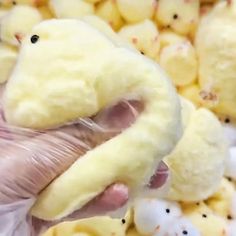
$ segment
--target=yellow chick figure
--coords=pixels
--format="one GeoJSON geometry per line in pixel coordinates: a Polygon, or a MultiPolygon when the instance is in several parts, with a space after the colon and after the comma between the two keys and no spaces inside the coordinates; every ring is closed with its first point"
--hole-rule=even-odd
{"type": "Polygon", "coordinates": [[[189,41],[185,41],[180,43],[172,44],[169,46],[164,47],[161,51],[160,56],[160,64],[163,69],[167,72],[169,76],[172,80],[176,87],[177,86],[185,86],[195,82],[194,81],[197,79],[197,71],[198,67],[196,53],[194,48],[190,42],[189,41]]]}
{"type": "Polygon", "coordinates": [[[228,226],[227,222],[224,218],[217,215],[212,212],[210,208],[209,208],[203,203],[198,204],[197,202],[197,204],[193,204],[185,205],[183,208],[183,213],[186,218],[190,220],[195,227],[199,230],[201,236],[226,236],[227,234],[228,226]]]}
{"type": "Polygon", "coordinates": [[[125,26],[120,30],[118,34],[120,37],[133,45],[143,54],[155,60],[158,56],[160,47],[159,34],[159,32],[157,28],[153,22],[149,20],[145,20],[145,21],[135,24],[125,26]]]}
{"type": "Polygon", "coordinates": [[[236,84],[235,75],[236,61],[235,57],[236,53],[236,37],[235,39],[236,31],[236,1],[221,1],[216,4],[210,13],[205,16],[200,23],[196,37],[196,47],[199,60],[199,82],[201,90],[207,94],[209,94],[208,99],[216,102],[212,108],[212,109],[219,114],[226,115],[233,118],[236,118],[236,95],[235,90],[236,84]]]}
{"type": "Polygon", "coordinates": [[[212,209],[212,211],[221,216],[225,218],[232,218],[231,214],[231,210],[233,198],[235,193],[235,190],[234,185],[225,178],[223,178],[221,182],[221,184],[217,192],[212,195],[209,199],[207,199],[206,203],[208,206],[208,207],[212,209]]]}
{"type": "Polygon", "coordinates": [[[94,14],[95,9],[93,4],[82,0],[50,0],[49,3],[49,7],[53,13],[57,18],[77,18],[82,17],[86,15],[94,14]]]}
{"type": "Polygon", "coordinates": [[[176,33],[184,35],[188,35],[192,34],[195,30],[198,24],[199,16],[199,8],[200,6],[199,1],[195,0],[194,1],[176,0],[175,1],[171,0],[159,0],[155,18],[158,24],[165,27],[169,27],[175,31],[176,33]]]}
{"type": "Polygon", "coordinates": [[[134,51],[130,50],[125,47],[116,46],[111,39],[84,21],[68,19],[59,20],[55,19],[42,22],[33,28],[31,33],[23,40],[18,62],[12,75],[8,82],[4,96],[4,109],[7,121],[12,124],[20,126],[41,129],[53,127],[96,114],[100,110],[124,98],[129,95],[136,96],[144,102],[145,106],[144,110],[139,116],[133,125],[120,134],[87,153],[80,158],[65,172],[50,184],[39,196],[35,205],[32,210],[32,214],[40,218],[49,220],[58,219],[79,209],[103,191],[109,185],[118,181],[125,182],[129,189],[135,193],[141,187],[139,183],[147,184],[161,159],[171,151],[180,137],[180,111],[178,95],[166,75],[157,64],[134,51]],[[42,70],[49,62],[51,66],[46,70],[42,70]],[[88,172],[87,168],[97,170],[88,172]],[[133,165],[134,161],[138,165],[133,165]],[[66,190],[62,192],[58,189],[66,190]],[[146,138],[140,139],[141,136],[146,138]]]}
{"type": "Polygon", "coordinates": [[[20,6],[16,6],[10,10],[7,14],[2,17],[0,21],[0,37],[2,41],[11,45],[15,46],[19,46],[24,37],[30,32],[34,25],[38,24],[42,21],[42,17],[40,13],[37,9],[30,6],[24,5],[18,5],[20,6]]]}

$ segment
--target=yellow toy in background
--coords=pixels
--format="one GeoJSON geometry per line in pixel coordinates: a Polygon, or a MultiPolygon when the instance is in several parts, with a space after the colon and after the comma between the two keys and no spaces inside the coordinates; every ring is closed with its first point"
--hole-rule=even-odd
{"type": "Polygon", "coordinates": [[[185,41],[180,43],[172,44],[163,48],[160,54],[160,65],[167,73],[175,85],[176,86],[184,86],[193,83],[197,78],[197,71],[198,67],[196,53],[194,48],[189,41],[185,41]]]}
{"type": "Polygon", "coordinates": [[[195,106],[197,107],[201,106],[203,101],[202,100],[200,94],[200,88],[198,84],[196,83],[192,84],[182,87],[179,87],[178,92],[180,95],[194,103],[195,106]]]}
{"type": "Polygon", "coordinates": [[[135,23],[140,22],[146,19],[150,19],[153,17],[157,4],[156,5],[156,0],[140,0],[136,1],[132,0],[117,0],[117,2],[118,8],[122,16],[127,22],[131,23],[135,23]]]}
{"type": "Polygon", "coordinates": [[[39,7],[44,5],[49,1],[47,0],[0,0],[0,5],[6,7],[13,7],[17,5],[28,5],[34,7],[39,7]]]}
{"type": "Polygon", "coordinates": [[[30,6],[18,5],[20,6],[16,6],[10,10],[7,14],[2,17],[0,21],[0,37],[2,41],[11,45],[15,46],[19,46],[24,37],[32,30],[33,26],[41,22],[42,21],[42,17],[40,13],[37,9],[30,6]]]}
{"type": "Polygon", "coordinates": [[[160,36],[160,43],[161,49],[167,46],[169,46],[173,44],[182,43],[186,41],[188,41],[189,40],[185,37],[176,33],[173,31],[169,29],[163,29],[160,33],[159,38],[160,36]]]}
{"type": "Polygon", "coordinates": [[[228,222],[224,218],[217,215],[212,212],[210,208],[209,208],[203,203],[198,203],[196,204],[191,204],[187,205],[187,203],[183,208],[182,207],[184,216],[191,221],[194,226],[199,230],[201,236],[225,236],[227,235],[228,227],[228,222]]]}
{"type": "Polygon", "coordinates": [[[50,0],[49,2],[49,6],[51,10],[56,17],[57,18],[78,18],[87,15],[94,14],[95,9],[94,5],[88,2],[81,0],[50,0]]]}
{"type": "Polygon", "coordinates": [[[117,31],[118,30],[121,28],[124,23],[124,21],[122,18],[118,9],[116,1],[112,0],[105,0],[97,5],[96,7],[95,14],[105,20],[108,24],[112,26],[113,29],[117,31]]]}
{"type": "Polygon", "coordinates": [[[199,60],[199,83],[202,91],[209,95],[207,100],[213,100],[215,103],[212,109],[218,113],[236,119],[236,95],[235,91],[236,83],[235,77],[236,69],[236,28],[236,1],[231,1],[230,5],[227,1],[221,1],[215,5],[212,11],[202,19],[196,37],[196,47],[199,60]]]}
{"type": "Polygon", "coordinates": [[[207,204],[209,208],[211,208],[213,212],[225,218],[231,218],[231,211],[233,198],[235,194],[235,189],[232,183],[230,183],[227,179],[223,178],[221,182],[220,188],[219,188],[217,192],[212,195],[208,200],[207,198],[206,204],[207,204]]]}
{"type": "Polygon", "coordinates": [[[8,79],[12,70],[13,69],[16,62],[17,57],[18,53],[16,49],[15,48],[10,46],[3,43],[0,43],[0,84],[5,83],[8,79]]]}
{"type": "Polygon", "coordinates": [[[56,19],[43,22],[37,25],[23,41],[17,65],[8,82],[4,96],[4,108],[6,119],[10,124],[37,129],[46,129],[52,127],[59,126],[78,119],[95,115],[99,111],[115,103],[128,96],[135,97],[143,101],[145,108],[132,126],[113,138],[88,152],[80,158],[66,171],[49,185],[39,196],[35,205],[32,210],[32,214],[40,219],[52,220],[61,218],[81,208],[95,197],[104,191],[106,187],[115,182],[123,182],[129,187],[132,198],[142,185],[147,185],[162,158],[172,150],[179,138],[181,129],[180,122],[180,109],[178,97],[171,83],[157,64],[136,52],[123,47],[116,46],[111,39],[85,22],[78,20],[65,19],[61,20],[56,19]],[[48,67],[47,71],[42,69],[48,67]]]}
{"type": "MultiPolygon", "coordinates": [[[[190,112],[188,122],[185,126],[183,135],[173,151],[164,159],[170,170],[171,176],[171,187],[167,197],[172,200],[191,202],[198,201],[206,199],[214,193],[218,188],[224,173],[224,165],[227,153],[227,148],[225,139],[223,133],[223,128],[215,115],[206,109],[202,108],[197,109],[187,109],[190,112]]],[[[189,106],[182,98],[182,110],[189,106]]]]}
{"type": "Polygon", "coordinates": [[[200,6],[199,1],[195,0],[194,1],[176,0],[175,1],[171,0],[159,0],[156,15],[155,17],[158,24],[164,27],[169,27],[175,31],[176,33],[184,35],[189,35],[194,33],[196,28],[198,24],[199,16],[199,8],[200,6]]]}
{"type": "Polygon", "coordinates": [[[122,38],[128,42],[132,44],[143,54],[155,60],[158,56],[160,48],[159,33],[158,29],[157,28],[153,22],[149,20],[145,20],[145,21],[135,24],[125,26],[119,31],[118,35],[122,38]]]}

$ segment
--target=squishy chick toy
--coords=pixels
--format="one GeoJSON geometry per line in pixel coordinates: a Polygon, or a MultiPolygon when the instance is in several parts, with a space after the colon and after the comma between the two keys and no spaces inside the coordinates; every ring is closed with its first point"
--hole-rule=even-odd
{"type": "Polygon", "coordinates": [[[140,185],[146,185],[163,157],[172,150],[179,138],[181,132],[179,99],[171,83],[157,64],[138,53],[125,47],[117,46],[107,36],[83,21],[69,19],[45,21],[35,26],[31,32],[23,41],[16,66],[8,82],[4,96],[4,109],[7,121],[13,125],[41,130],[60,126],[73,121],[95,115],[101,110],[125,98],[140,99],[144,104],[144,109],[133,124],[117,136],[89,151],[76,161],[71,167],[55,180],[41,193],[32,209],[32,214],[40,219],[51,220],[59,219],[79,209],[103,191],[108,186],[115,182],[124,182],[133,194],[139,189],[140,185]]]}

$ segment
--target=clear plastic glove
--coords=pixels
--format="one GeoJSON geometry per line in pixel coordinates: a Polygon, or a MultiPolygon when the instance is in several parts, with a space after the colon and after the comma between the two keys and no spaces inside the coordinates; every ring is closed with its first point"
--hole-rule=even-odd
{"type": "MultiPolygon", "coordinates": [[[[137,116],[142,109],[142,104],[137,101],[124,101],[113,107],[102,112],[95,117],[87,120],[81,120],[74,124],[68,125],[57,129],[40,132],[33,131],[10,126],[5,123],[2,110],[0,105],[0,148],[1,152],[0,159],[0,236],[21,236],[38,235],[49,227],[60,222],[46,222],[36,219],[29,215],[29,211],[34,203],[37,196],[49,183],[66,170],[81,156],[89,150],[106,141],[131,125],[135,120],[137,116]]],[[[82,209],[67,218],[68,219],[75,219],[103,214],[121,208],[127,201],[129,197],[128,188],[124,185],[120,183],[114,183],[82,209]]],[[[161,163],[156,174],[150,181],[150,188],[159,188],[164,184],[168,176],[168,170],[165,164],[161,163]]]]}

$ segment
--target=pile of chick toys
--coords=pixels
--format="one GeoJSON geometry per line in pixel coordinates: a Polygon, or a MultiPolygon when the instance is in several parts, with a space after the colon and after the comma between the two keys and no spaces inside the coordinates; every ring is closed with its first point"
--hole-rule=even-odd
{"type": "Polygon", "coordinates": [[[116,180],[125,182],[133,196],[120,218],[111,216],[98,216],[60,223],[44,232],[45,236],[236,236],[236,230],[236,0],[70,0],[0,0],[0,84],[6,84],[4,107],[6,119],[9,124],[31,129],[46,129],[84,118],[94,116],[101,110],[123,99],[140,99],[145,106],[132,125],[119,134],[86,153],[63,174],[57,178],[41,192],[30,214],[43,220],[57,220],[81,208],[116,180]],[[166,184],[158,190],[143,194],[145,185],[161,160],[168,166],[170,174],[166,184]]]}

